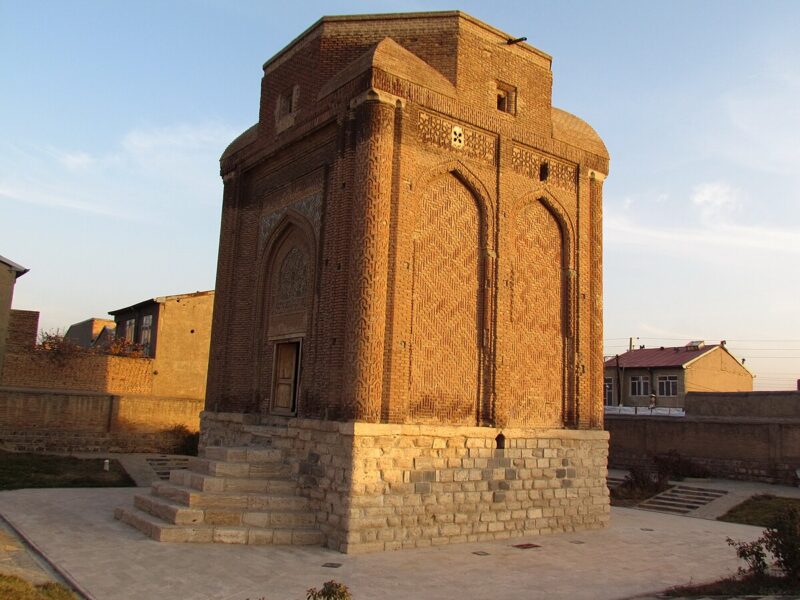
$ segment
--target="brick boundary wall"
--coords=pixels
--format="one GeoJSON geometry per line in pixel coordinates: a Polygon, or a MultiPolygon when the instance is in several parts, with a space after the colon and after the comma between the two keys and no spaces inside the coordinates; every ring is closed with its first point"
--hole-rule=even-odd
{"type": "Polygon", "coordinates": [[[177,426],[183,426],[190,431],[197,431],[199,426],[199,414],[203,404],[203,400],[132,396],[122,396],[89,392],[0,387],[0,447],[17,451],[56,452],[86,452],[105,451],[128,452],[170,452],[179,440],[181,432],[172,430],[177,426]]]}
{"type": "Polygon", "coordinates": [[[6,354],[0,385],[12,387],[28,387],[42,389],[80,390],[116,394],[151,394],[153,387],[153,359],[96,354],[82,354],[66,357],[62,361],[46,351],[31,350],[22,352],[10,352],[6,354]]]}
{"type": "Polygon", "coordinates": [[[16,452],[43,453],[107,452],[126,453],[175,453],[182,445],[185,436],[177,432],[167,430],[155,432],[138,432],[120,431],[105,433],[101,432],[39,429],[21,429],[0,427],[0,448],[16,452]]]}
{"type": "Polygon", "coordinates": [[[273,420],[258,427],[256,415],[204,412],[201,416],[201,446],[266,445],[283,450],[304,495],[311,499],[320,529],[327,535],[327,546],[349,554],[444,544],[490,540],[605,527],[609,518],[609,499],[606,484],[608,435],[605,431],[533,429],[498,429],[487,427],[376,424],[299,419],[273,420]],[[497,450],[496,437],[503,432],[506,448],[497,450]]]}
{"type": "Polygon", "coordinates": [[[795,485],[798,481],[796,471],[800,466],[800,420],[794,419],[683,417],[670,417],[606,415],[605,426],[610,435],[609,454],[609,467],[626,469],[637,465],[646,466],[651,465],[653,456],[675,450],[682,456],[707,469],[715,477],[795,485]]]}

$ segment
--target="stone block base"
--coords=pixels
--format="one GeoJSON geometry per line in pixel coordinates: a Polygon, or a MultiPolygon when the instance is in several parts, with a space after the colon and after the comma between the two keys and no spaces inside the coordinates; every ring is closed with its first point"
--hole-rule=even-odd
{"type": "Polygon", "coordinates": [[[605,431],[583,430],[498,429],[485,427],[455,427],[331,422],[305,419],[274,419],[256,426],[248,416],[203,412],[201,430],[204,445],[254,445],[280,449],[298,483],[300,495],[307,497],[328,546],[348,554],[517,537],[604,527],[609,520],[609,498],[606,486],[608,435],[605,431]]]}

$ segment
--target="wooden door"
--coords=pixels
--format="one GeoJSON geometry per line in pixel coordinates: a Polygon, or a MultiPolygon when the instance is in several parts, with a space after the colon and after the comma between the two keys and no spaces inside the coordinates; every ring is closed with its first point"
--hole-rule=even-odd
{"type": "Polygon", "coordinates": [[[296,392],[299,368],[299,358],[300,342],[285,342],[275,344],[275,372],[273,402],[273,411],[283,413],[294,413],[296,406],[296,392]]]}

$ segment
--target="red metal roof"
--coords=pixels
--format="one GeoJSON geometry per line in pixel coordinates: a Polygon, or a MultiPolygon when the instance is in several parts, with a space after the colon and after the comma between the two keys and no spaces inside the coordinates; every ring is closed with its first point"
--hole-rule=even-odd
{"type": "MultiPolygon", "coordinates": [[[[704,354],[718,347],[718,345],[705,345],[699,348],[690,346],[635,349],[619,355],[619,366],[624,368],[679,367],[704,354]]],[[[617,357],[612,357],[604,362],[606,367],[617,367],[617,357]]]]}

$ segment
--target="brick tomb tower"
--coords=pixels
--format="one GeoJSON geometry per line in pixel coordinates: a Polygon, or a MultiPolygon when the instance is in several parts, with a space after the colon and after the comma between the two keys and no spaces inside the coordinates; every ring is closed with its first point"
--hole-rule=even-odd
{"type": "Polygon", "coordinates": [[[224,195],[206,410],[202,416],[202,458],[136,503],[144,512],[123,511],[121,516],[159,539],[253,543],[324,543],[343,552],[364,552],[603,527],[609,518],[606,476],[607,436],[603,429],[601,196],[609,159],[604,143],[586,122],[551,105],[552,71],[548,55],[461,12],[324,17],[264,65],[259,121],[229,145],[221,160],[224,195]]]}

